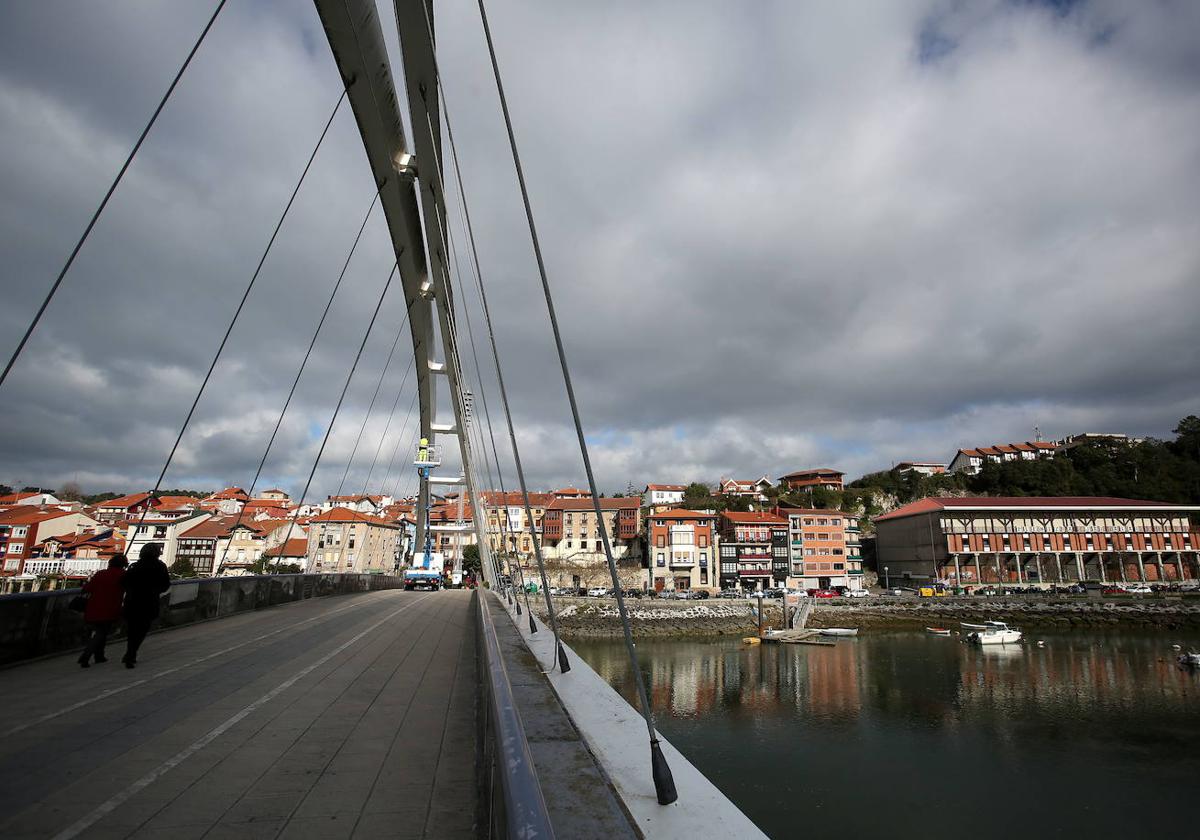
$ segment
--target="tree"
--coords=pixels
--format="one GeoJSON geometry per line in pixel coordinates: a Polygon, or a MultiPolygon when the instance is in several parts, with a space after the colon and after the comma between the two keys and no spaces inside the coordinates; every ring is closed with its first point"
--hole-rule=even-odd
{"type": "Polygon", "coordinates": [[[55,495],[62,501],[82,501],[84,497],[78,483],[71,481],[63,484],[55,495]]]}
{"type": "Polygon", "coordinates": [[[190,560],[185,557],[178,557],[170,568],[170,572],[174,575],[181,578],[192,578],[197,576],[196,570],[190,560]]]}
{"type": "Polygon", "coordinates": [[[8,495],[14,492],[12,487],[4,484],[0,484],[0,495],[8,495]]]}
{"type": "Polygon", "coordinates": [[[462,571],[466,574],[478,576],[481,570],[481,558],[479,546],[476,544],[471,544],[464,547],[462,554],[462,571]]]}

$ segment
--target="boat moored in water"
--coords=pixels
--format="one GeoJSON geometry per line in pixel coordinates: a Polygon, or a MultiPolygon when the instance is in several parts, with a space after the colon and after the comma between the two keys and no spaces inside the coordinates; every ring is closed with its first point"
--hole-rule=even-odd
{"type": "Polygon", "coordinates": [[[926,633],[937,636],[950,636],[952,631],[948,628],[932,627],[926,627],[926,633]]]}
{"type": "Polygon", "coordinates": [[[858,628],[824,628],[819,630],[820,635],[827,636],[833,636],[848,637],[857,636],[858,632],[858,628]]]}
{"type": "Polygon", "coordinates": [[[1194,652],[1182,653],[1177,660],[1180,666],[1191,668],[1200,668],[1200,653],[1192,651],[1194,652]]]}
{"type": "MultiPolygon", "coordinates": [[[[966,636],[967,641],[980,645],[1013,644],[1019,643],[1023,635],[1018,629],[1010,628],[1006,623],[997,621],[988,621],[979,629],[974,630],[966,636]]],[[[964,627],[979,626],[963,624],[964,627]]]]}

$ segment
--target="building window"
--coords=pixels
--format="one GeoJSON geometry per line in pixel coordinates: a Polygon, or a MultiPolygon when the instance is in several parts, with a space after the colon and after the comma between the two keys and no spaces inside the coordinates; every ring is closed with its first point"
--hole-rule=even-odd
{"type": "Polygon", "coordinates": [[[656,558],[656,565],[660,567],[665,566],[665,554],[662,552],[658,552],[656,558]]]}
{"type": "Polygon", "coordinates": [[[8,553],[13,554],[20,554],[23,549],[23,543],[9,543],[8,548],[8,553]]]}
{"type": "Polygon", "coordinates": [[[665,536],[660,534],[656,538],[656,547],[661,548],[665,547],[665,536]]]}

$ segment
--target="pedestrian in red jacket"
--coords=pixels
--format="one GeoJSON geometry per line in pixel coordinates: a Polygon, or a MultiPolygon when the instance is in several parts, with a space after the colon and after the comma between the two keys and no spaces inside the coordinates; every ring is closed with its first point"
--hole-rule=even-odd
{"type": "Polygon", "coordinates": [[[81,667],[89,668],[89,660],[94,657],[97,663],[106,662],[105,647],[108,636],[113,626],[121,618],[123,591],[122,582],[127,564],[125,554],[113,554],[106,569],[96,572],[83,586],[83,590],[88,596],[83,616],[92,633],[78,661],[81,667]]]}

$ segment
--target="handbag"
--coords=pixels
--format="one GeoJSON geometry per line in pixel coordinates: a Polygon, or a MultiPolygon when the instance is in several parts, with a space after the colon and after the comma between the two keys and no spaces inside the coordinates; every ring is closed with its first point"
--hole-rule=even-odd
{"type": "Polygon", "coordinates": [[[87,607],[88,597],[86,594],[80,594],[75,596],[69,601],[68,606],[69,609],[76,612],[83,613],[87,607]]]}

